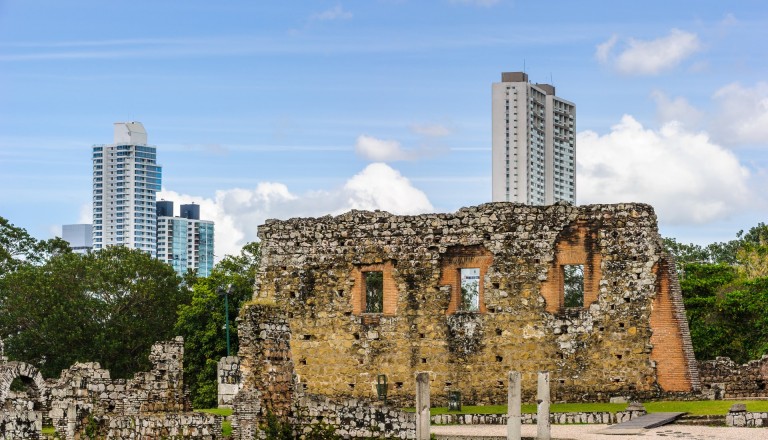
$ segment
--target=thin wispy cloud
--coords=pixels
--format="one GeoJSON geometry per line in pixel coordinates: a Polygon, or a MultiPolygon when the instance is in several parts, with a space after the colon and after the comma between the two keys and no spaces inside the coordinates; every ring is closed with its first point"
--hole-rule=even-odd
{"type": "Polygon", "coordinates": [[[429,137],[443,137],[452,134],[453,130],[445,125],[439,124],[412,124],[409,129],[414,133],[424,136],[429,137]]]}
{"type": "Polygon", "coordinates": [[[632,38],[620,40],[618,36],[614,35],[596,47],[595,57],[599,62],[610,66],[620,73],[627,75],[655,75],[676,67],[694,54],[702,49],[703,45],[696,34],[673,28],[668,35],[651,40],[643,40],[632,38]],[[613,53],[615,48],[618,53],[613,53]]]}
{"type": "Polygon", "coordinates": [[[313,20],[323,21],[340,20],[348,20],[353,18],[353,13],[344,9],[339,3],[335,6],[327,10],[312,15],[311,18],[313,20]]]}
{"type": "Polygon", "coordinates": [[[451,3],[462,4],[472,5],[476,6],[489,7],[499,3],[501,0],[450,0],[451,3]]]}

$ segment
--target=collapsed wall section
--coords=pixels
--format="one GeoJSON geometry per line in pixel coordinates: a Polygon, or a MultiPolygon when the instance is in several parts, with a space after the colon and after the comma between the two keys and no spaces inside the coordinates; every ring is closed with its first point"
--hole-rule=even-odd
{"type": "MultiPolygon", "coordinates": [[[[254,298],[274,300],[284,310],[293,335],[291,350],[295,370],[309,392],[334,397],[376,398],[377,377],[386,375],[390,401],[408,405],[414,394],[413,373],[430,370],[434,402],[445,403],[449,391],[460,391],[466,403],[504,402],[507,371],[522,371],[524,384],[534,384],[537,371],[551,371],[555,399],[568,401],[603,399],[616,395],[645,396],[696,389],[696,365],[684,350],[690,342],[681,301],[656,301],[665,288],[674,290],[678,280],[671,278],[664,255],[652,207],[641,204],[597,205],[578,207],[565,205],[531,206],[508,203],[495,203],[461,209],[457,213],[402,216],[381,212],[352,211],[341,216],[270,221],[259,227],[262,257],[254,298]],[[668,368],[679,371],[670,379],[668,368]],[[574,277],[581,290],[570,285],[574,277]],[[656,319],[660,313],[673,318],[656,319]]],[[[535,391],[530,385],[522,391],[529,397],[535,391]]]]}

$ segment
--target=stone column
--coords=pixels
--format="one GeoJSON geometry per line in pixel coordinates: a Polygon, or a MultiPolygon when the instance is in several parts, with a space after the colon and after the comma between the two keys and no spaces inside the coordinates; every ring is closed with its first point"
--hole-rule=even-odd
{"type": "Polygon", "coordinates": [[[549,372],[539,372],[538,375],[537,398],[537,440],[551,440],[550,423],[550,393],[549,372]]]}
{"type": "Polygon", "coordinates": [[[429,373],[425,372],[418,372],[416,375],[416,440],[430,440],[430,384],[429,373]]]}
{"type": "Polygon", "coordinates": [[[508,374],[508,396],[507,429],[507,440],[521,440],[521,374],[517,371],[510,371],[508,374]]]}
{"type": "Polygon", "coordinates": [[[746,404],[740,403],[736,403],[731,406],[729,412],[726,416],[726,425],[736,427],[743,427],[747,425],[747,417],[746,404]]]}

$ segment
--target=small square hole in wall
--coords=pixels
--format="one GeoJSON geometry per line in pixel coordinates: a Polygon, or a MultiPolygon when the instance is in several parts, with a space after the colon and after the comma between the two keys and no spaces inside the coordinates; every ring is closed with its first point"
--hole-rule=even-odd
{"type": "Polygon", "coordinates": [[[355,384],[353,383],[349,383],[348,386],[350,390],[354,390],[355,386],[355,384]]]}
{"type": "Polygon", "coordinates": [[[493,288],[495,289],[499,289],[500,287],[500,283],[496,282],[492,283],[493,288]]]}
{"type": "Polygon", "coordinates": [[[344,311],[344,316],[351,316],[352,314],[352,312],[350,311],[346,311],[345,313],[344,311]]]}
{"type": "Polygon", "coordinates": [[[311,340],[313,337],[314,336],[310,334],[306,334],[304,335],[303,336],[303,340],[311,340]]]}
{"type": "Polygon", "coordinates": [[[565,384],[565,379],[560,379],[558,380],[559,384],[565,384]]]}
{"type": "Polygon", "coordinates": [[[451,387],[452,386],[452,382],[445,382],[445,386],[447,387],[451,387]]]}
{"type": "Polygon", "coordinates": [[[619,354],[617,354],[616,357],[619,361],[620,360],[623,358],[623,355],[619,354]]]}
{"type": "Polygon", "coordinates": [[[290,293],[290,297],[294,299],[297,298],[297,295],[295,291],[291,291],[290,293]]]}
{"type": "Polygon", "coordinates": [[[420,339],[424,339],[425,338],[425,334],[424,333],[420,333],[419,335],[420,339]]]}
{"type": "Polygon", "coordinates": [[[499,355],[497,355],[495,356],[496,362],[501,362],[503,361],[503,357],[499,355]]]}
{"type": "Polygon", "coordinates": [[[304,391],[306,391],[308,389],[308,385],[309,384],[305,383],[300,384],[302,385],[304,391]]]}
{"type": "Polygon", "coordinates": [[[364,364],[364,359],[360,358],[361,359],[358,359],[360,365],[364,364]]]}
{"type": "Polygon", "coordinates": [[[292,312],[288,312],[287,314],[287,318],[292,319],[294,315],[293,314],[292,312]]]}
{"type": "Polygon", "coordinates": [[[564,359],[565,357],[564,353],[559,353],[559,355],[560,359],[564,359]]]}
{"type": "Polygon", "coordinates": [[[540,258],[539,260],[538,258],[534,260],[535,265],[536,264],[539,264],[540,262],[540,258]]]}
{"type": "Polygon", "coordinates": [[[494,307],[489,307],[488,310],[489,313],[494,313],[496,312],[496,308],[494,307]]]}
{"type": "Polygon", "coordinates": [[[503,332],[502,329],[498,328],[497,329],[496,327],[495,332],[497,336],[502,336],[503,332]]]}
{"type": "Polygon", "coordinates": [[[341,290],[337,290],[337,293],[338,297],[342,298],[344,295],[344,291],[340,289],[341,290]]]}
{"type": "Polygon", "coordinates": [[[353,333],[353,336],[355,340],[360,340],[360,334],[358,333],[353,333]]]}
{"type": "Polygon", "coordinates": [[[603,332],[604,331],[604,327],[600,327],[598,328],[600,332],[603,332]]]}
{"type": "Polygon", "coordinates": [[[641,277],[641,275],[639,272],[636,277],[637,277],[638,281],[641,277]]]}
{"type": "Polygon", "coordinates": [[[624,328],[625,324],[622,322],[620,322],[619,325],[620,328],[624,328]]]}
{"type": "Polygon", "coordinates": [[[498,380],[497,383],[497,387],[504,387],[504,381],[500,380],[498,380]]]}
{"type": "Polygon", "coordinates": [[[625,303],[630,303],[631,301],[631,299],[627,297],[625,298],[624,299],[625,303]]]}
{"type": "Polygon", "coordinates": [[[421,358],[421,363],[425,364],[427,363],[427,359],[425,358],[421,358]]]}
{"type": "Polygon", "coordinates": [[[617,281],[613,281],[613,286],[617,286],[618,284],[618,282],[617,281]]]}
{"type": "Polygon", "coordinates": [[[405,383],[402,382],[396,382],[395,384],[395,388],[397,389],[401,389],[403,388],[403,384],[405,383]]]}
{"type": "Polygon", "coordinates": [[[306,359],[303,358],[299,360],[299,364],[302,365],[307,365],[307,363],[306,359]]]}
{"type": "Polygon", "coordinates": [[[610,310],[615,310],[615,305],[611,305],[610,308],[610,310]]]}

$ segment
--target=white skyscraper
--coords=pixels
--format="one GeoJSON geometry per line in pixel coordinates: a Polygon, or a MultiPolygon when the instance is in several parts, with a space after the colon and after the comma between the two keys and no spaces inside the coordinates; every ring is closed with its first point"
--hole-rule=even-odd
{"type": "Polygon", "coordinates": [[[138,122],[120,122],[114,124],[114,143],[107,145],[93,145],[93,246],[95,250],[114,245],[120,245],[143,250],[156,256],[156,192],[160,190],[162,169],[156,162],[156,147],[147,145],[147,134],[142,124],[138,122]]]}
{"type": "Polygon", "coordinates": [[[534,205],[552,204],[558,201],[576,202],[576,183],[575,104],[555,96],[555,87],[548,84],[532,84],[528,82],[528,74],[521,72],[504,72],[501,82],[492,84],[492,200],[516,202],[534,205]]]}

